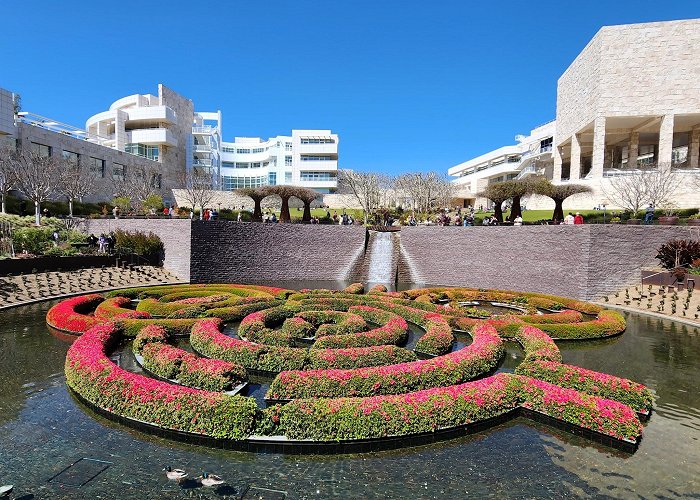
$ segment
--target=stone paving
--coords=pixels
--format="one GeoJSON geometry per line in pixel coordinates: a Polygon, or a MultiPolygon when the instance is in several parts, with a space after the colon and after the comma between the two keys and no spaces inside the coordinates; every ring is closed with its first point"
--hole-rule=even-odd
{"type": "Polygon", "coordinates": [[[164,268],[149,266],[129,266],[127,267],[107,267],[61,272],[42,272],[16,276],[10,276],[0,277],[0,308],[9,307],[62,296],[123,287],[177,283],[182,281],[164,268]]]}

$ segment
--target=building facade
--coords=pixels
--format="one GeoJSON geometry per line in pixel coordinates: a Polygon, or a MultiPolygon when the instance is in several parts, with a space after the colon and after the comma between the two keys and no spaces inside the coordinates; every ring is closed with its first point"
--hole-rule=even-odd
{"type": "Polygon", "coordinates": [[[316,189],[321,193],[334,192],[337,186],[338,136],[329,130],[293,130],[291,136],[280,136],[266,141],[256,138],[236,138],[234,142],[222,142],[222,112],[195,112],[193,102],[161,84],[157,94],[136,94],[117,99],[107,110],[89,117],[83,129],[32,113],[18,110],[18,95],[0,88],[0,140],[15,147],[28,149],[43,155],[66,158],[87,164],[97,177],[96,191],[84,200],[92,202],[111,200],[120,181],[134,171],[145,172],[151,178],[154,190],[162,195],[167,205],[175,201],[171,190],[181,187],[186,173],[193,168],[201,168],[211,173],[214,188],[225,190],[273,184],[292,184],[316,189]]]}
{"type": "MultiPolygon", "coordinates": [[[[642,169],[656,168],[680,176],[683,180],[674,201],[680,208],[700,205],[693,182],[699,178],[700,122],[700,19],[602,27],[558,80],[551,167],[543,172],[556,184],[570,182],[589,186],[593,192],[573,198],[567,203],[572,207],[589,208],[603,204],[614,207],[614,201],[609,197],[611,178],[623,175],[638,175],[642,169]]],[[[527,206],[534,208],[549,208],[551,201],[533,196],[527,206]]],[[[450,169],[450,175],[459,175],[461,165],[471,164],[475,159],[450,169]]]]}

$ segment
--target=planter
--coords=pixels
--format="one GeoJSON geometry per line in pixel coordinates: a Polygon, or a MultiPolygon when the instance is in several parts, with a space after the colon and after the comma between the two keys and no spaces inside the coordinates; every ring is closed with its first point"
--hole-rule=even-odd
{"type": "Polygon", "coordinates": [[[641,219],[628,219],[626,222],[627,225],[640,225],[641,223],[641,219]]]}
{"type": "Polygon", "coordinates": [[[692,226],[700,226],[700,219],[688,219],[687,221],[687,225],[692,226]]]}
{"type": "Polygon", "coordinates": [[[675,216],[661,216],[663,217],[659,217],[659,224],[662,225],[675,225],[679,222],[679,217],[675,216]]]}

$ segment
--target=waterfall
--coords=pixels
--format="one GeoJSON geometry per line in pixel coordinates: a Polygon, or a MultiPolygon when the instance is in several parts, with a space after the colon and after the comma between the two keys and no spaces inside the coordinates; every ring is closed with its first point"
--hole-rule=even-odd
{"type": "Polygon", "coordinates": [[[395,265],[394,244],[393,233],[389,232],[378,232],[372,231],[370,234],[370,239],[368,251],[367,282],[372,283],[393,283],[395,279],[396,266],[395,265]]]}

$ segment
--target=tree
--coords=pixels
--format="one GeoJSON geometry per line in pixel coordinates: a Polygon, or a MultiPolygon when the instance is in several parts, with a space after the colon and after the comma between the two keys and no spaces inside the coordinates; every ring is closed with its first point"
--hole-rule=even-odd
{"type": "Polygon", "coordinates": [[[340,170],[338,173],[338,182],[339,188],[350,192],[364,211],[364,223],[367,224],[369,216],[372,213],[378,208],[381,198],[381,180],[379,175],[375,173],[365,172],[358,172],[350,170],[340,170]]]}
{"type": "Polygon", "coordinates": [[[302,222],[311,222],[311,203],[321,195],[317,191],[307,188],[294,186],[293,196],[301,200],[304,205],[304,209],[302,218],[302,222]]]}
{"type": "Polygon", "coordinates": [[[41,204],[55,194],[59,186],[60,179],[63,174],[61,165],[54,157],[46,156],[41,156],[33,152],[24,150],[13,156],[12,163],[13,175],[16,181],[16,188],[28,199],[34,202],[35,208],[35,216],[36,226],[41,225],[41,204]]]}
{"type": "Polygon", "coordinates": [[[670,171],[662,167],[644,170],[640,175],[646,191],[648,202],[654,206],[661,206],[668,205],[672,200],[673,195],[678,191],[681,186],[681,177],[677,174],[670,171]]]}
{"type": "Polygon", "coordinates": [[[140,211],[144,211],[144,202],[153,194],[157,194],[160,189],[161,172],[157,166],[145,165],[139,165],[128,168],[122,179],[113,179],[113,183],[115,191],[115,198],[129,197],[134,208],[140,211]]]}
{"type": "Polygon", "coordinates": [[[58,192],[68,198],[69,206],[69,217],[73,217],[73,204],[75,199],[82,201],[83,197],[92,193],[96,185],[97,179],[97,174],[81,162],[68,159],[58,160],[63,171],[58,188],[58,192]]]}
{"type": "Polygon", "coordinates": [[[499,222],[503,222],[503,217],[502,206],[503,202],[511,198],[512,196],[512,186],[506,181],[490,184],[482,191],[477,195],[489,199],[494,203],[494,216],[499,222]]]}
{"type": "Polygon", "coordinates": [[[0,187],[1,209],[1,213],[6,213],[6,203],[7,195],[15,186],[16,181],[14,175],[13,157],[18,153],[9,147],[2,147],[0,150],[0,187]]]}
{"type": "Polygon", "coordinates": [[[289,207],[289,198],[296,195],[295,193],[298,188],[294,186],[282,185],[276,185],[274,186],[266,186],[260,189],[268,195],[278,195],[282,200],[280,212],[280,222],[291,222],[291,217],[289,207]]]}
{"type": "Polygon", "coordinates": [[[252,221],[257,222],[262,221],[262,212],[261,203],[263,199],[269,195],[267,191],[261,188],[243,188],[235,190],[239,195],[249,197],[253,200],[254,204],[254,209],[252,219],[252,221]]]}
{"type": "Polygon", "coordinates": [[[569,184],[554,185],[546,179],[538,178],[533,180],[532,191],[537,194],[549,197],[555,202],[555,208],[552,216],[552,220],[559,221],[564,219],[563,208],[563,201],[576,194],[591,192],[591,188],[585,185],[569,184]]]}
{"type": "Polygon", "coordinates": [[[204,169],[193,167],[191,170],[181,173],[178,179],[178,184],[184,193],[183,197],[185,201],[194,210],[196,206],[200,206],[200,218],[206,206],[211,203],[215,196],[213,181],[211,174],[204,169]]]}
{"type": "Polygon", "coordinates": [[[435,172],[424,173],[423,172],[402,174],[396,178],[394,184],[396,193],[408,200],[413,210],[419,213],[429,213],[434,209],[449,205],[457,187],[445,177],[435,172]]]}
{"type": "Polygon", "coordinates": [[[615,204],[635,214],[647,203],[656,206],[667,204],[671,201],[672,196],[679,188],[681,184],[681,178],[677,174],[670,172],[663,168],[655,166],[651,166],[639,171],[631,171],[623,175],[619,175],[611,178],[608,186],[603,185],[603,191],[615,204]]]}

